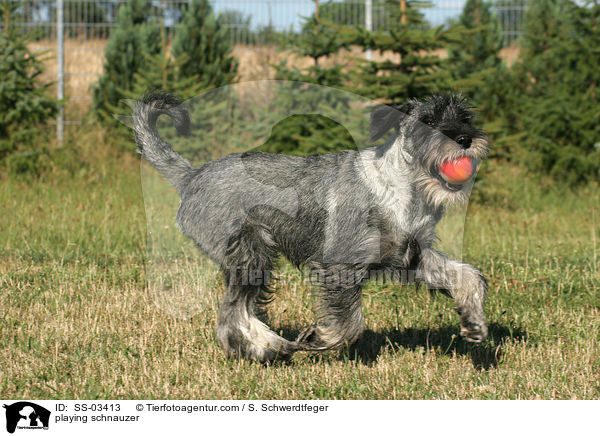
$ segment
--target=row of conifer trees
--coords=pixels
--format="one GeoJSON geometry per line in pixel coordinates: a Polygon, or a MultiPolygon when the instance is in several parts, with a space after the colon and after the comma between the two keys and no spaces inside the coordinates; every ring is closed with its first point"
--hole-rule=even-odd
{"type": "MultiPolygon", "coordinates": [[[[565,0],[543,0],[529,2],[525,18],[521,25],[522,35],[508,48],[519,53],[510,65],[500,55],[503,48],[502,25],[508,18],[499,17],[520,0],[499,0],[493,3],[480,0],[467,0],[458,20],[438,27],[431,26],[424,17],[424,2],[407,0],[373,0],[374,7],[385,10],[387,24],[372,31],[344,22],[344,15],[335,11],[351,1],[316,3],[316,13],[304,19],[300,32],[279,34],[280,47],[312,59],[308,66],[302,68],[283,62],[274,66],[277,78],[342,89],[384,103],[397,103],[438,92],[461,90],[478,110],[478,121],[495,142],[494,157],[526,163],[535,172],[549,174],[562,182],[573,184],[600,179],[600,112],[598,103],[600,82],[600,7],[599,3],[565,0]],[[363,52],[387,53],[366,61],[363,52]]],[[[168,35],[163,22],[149,15],[151,0],[132,0],[120,6],[117,27],[112,31],[105,50],[104,72],[93,88],[92,113],[109,126],[114,120],[111,114],[124,112],[120,100],[138,97],[149,89],[165,89],[186,98],[236,82],[238,78],[238,64],[233,53],[231,30],[213,11],[208,0],[192,0],[182,11],[182,18],[172,34],[168,35]]],[[[30,161],[40,141],[35,138],[33,127],[54,116],[57,106],[38,82],[42,63],[28,51],[29,37],[8,25],[0,37],[3,59],[0,64],[2,81],[0,105],[0,160],[30,161]],[[29,72],[20,76],[10,73],[15,70],[29,72]]],[[[353,146],[352,139],[344,127],[322,116],[291,117],[278,124],[263,150],[296,154],[320,153],[353,146]]],[[[2,0],[0,13],[7,24],[18,7],[19,2],[2,0]]],[[[295,97],[277,96],[277,106],[284,107],[296,104],[295,97]]],[[[337,99],[336,106],[347,104],[337,99]]]]}

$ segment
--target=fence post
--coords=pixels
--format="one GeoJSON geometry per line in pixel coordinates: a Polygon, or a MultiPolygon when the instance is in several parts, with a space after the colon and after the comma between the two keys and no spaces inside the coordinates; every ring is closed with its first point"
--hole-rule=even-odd
{"type": "Polygon", "coordinates": [[[57,66],[57,96],[60,101],[59,106],[59,111],[57,121],[57,136],[58,144],[62,146],[64,133],[64,106],[62,102],[64,98],[64,33],[63,0],[57,0],[57,66]]]}
{"type": "MultiPolygon", "coordinates": [[[[372,0],[365,0],[365,27],[370,33],[373,29],[372,24],[372,0]]],[[[370,61],[371,59],[372,61],[372,51],[369,47],[366,52],[366,59],[370,61]]]]}

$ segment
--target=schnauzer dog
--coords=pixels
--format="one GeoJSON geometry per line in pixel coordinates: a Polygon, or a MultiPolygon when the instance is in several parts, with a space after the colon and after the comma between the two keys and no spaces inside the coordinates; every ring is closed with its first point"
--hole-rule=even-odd
{"type": "Polygon", "coordinates": [[[138,150],[177,190],[182,200],[176,218],[179,229],[222,268],[226,285],[226,292],[219,311],[216,332],[217,341],[229,355],[266,362],[289,358],[299,350],[320,351],[351,344],[361,336],[364,326],[361,304],[362,286],[373,272],[385,271],[394,274],[412,272],[415,280],[454,299],[456,309],[461,319],[461,334],[467,341],[482,342],[488,332],[483,306],[487,290],[486,278],[474,267],[451,259],[433,247],[436,237],[435,228],[448,205],[466,201],[478,161],[486,158],[490,145],[486,135],[472,125],[472,112],[463,97],[454,94],[434,95],[422,101],[412,100],[399,106],[380,106],[371,113],[370,140],[374,141],[393,131],[386,144],[361,150],[303,157],[252,152],[232,154],[195,168],[158,135],[156,128],[157,118],[163,113],[172,118],[178,133],[186,135],[190,124],[188,112],[182,102],[169,94],[154,92],[143,97],[133,110],[135,136],[138,150]],[[318,314],[317,323],[304,329],[294,341],[287,340],[272,331],[261,319],[270,296],[267,277],[279,252],[297,266],[308,266],[316,281],[318,314]]]}

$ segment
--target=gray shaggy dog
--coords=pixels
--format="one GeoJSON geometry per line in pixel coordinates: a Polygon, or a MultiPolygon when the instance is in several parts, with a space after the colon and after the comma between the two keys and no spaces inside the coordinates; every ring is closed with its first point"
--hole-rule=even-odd
{"type": "Polygon", "coordinates": [[[298,350],[320,351],[351,344],[360,337],[364,329],[361,301],[362,285],[375,273],[386,272],[395,277],[409,277],[451,297],[461,318],[461,335],[469,341],[480,342],[487,337],[487,326],[483,308],[487,287],[485,278],[476,268],[451,259],[432,247],[436,239],[435,228],[447,206],[467,201],[477,162],[487,157],[490,144],[485,134],[473,126],[471,109],[461,96],[453,94],[434,95],[422,101],[412,100],[400,106],[380,106],[371,113],[370,138],[373,142],[392,131],[390,139],[381,146],[332,154],[299,157],[252,152],[232,154],[195,168],[158,135],[155,122],[162,113],[171,117],[179,133],[186,135],[190,125],[188,110],[181,101],[169,94],[155,92],[144,96],[134,109],[134,130],[138,151],[175,187],[181,198],[176,220],[181,231],[222,268],[226,285],[216,327],[216,338],[228,355],[266,362],[289,358],[298,350]],[[278,252],[298,266],[309,266],[315,282],[318,311],[317,323],[304,329],[293,342],[274,333],[262,320],[264,305],[269,302],[268,277],[278,252]],[[453,165],[461,159],[467,162],[469,173],[458,182],[443,170],[444,165],[453,165]]]}

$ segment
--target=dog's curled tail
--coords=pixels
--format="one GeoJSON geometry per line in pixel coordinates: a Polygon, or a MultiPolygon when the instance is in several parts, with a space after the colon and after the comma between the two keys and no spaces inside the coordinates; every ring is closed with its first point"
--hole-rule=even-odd
{"type": "Polygon", "coordinates": [[[136,104],[133,111],[133,125],[138,153],[142,154],[180,193],[193,169],[187,160],[173,150],[172,146],[160,137],[156,128],[156,123],[159,116],[163,114],[171,117],[178,133],[186,137],[189,133],[190,123],[189,112],[180,99],[170,94],[160,91],[154,91],[144,95],[136,104]]]}

